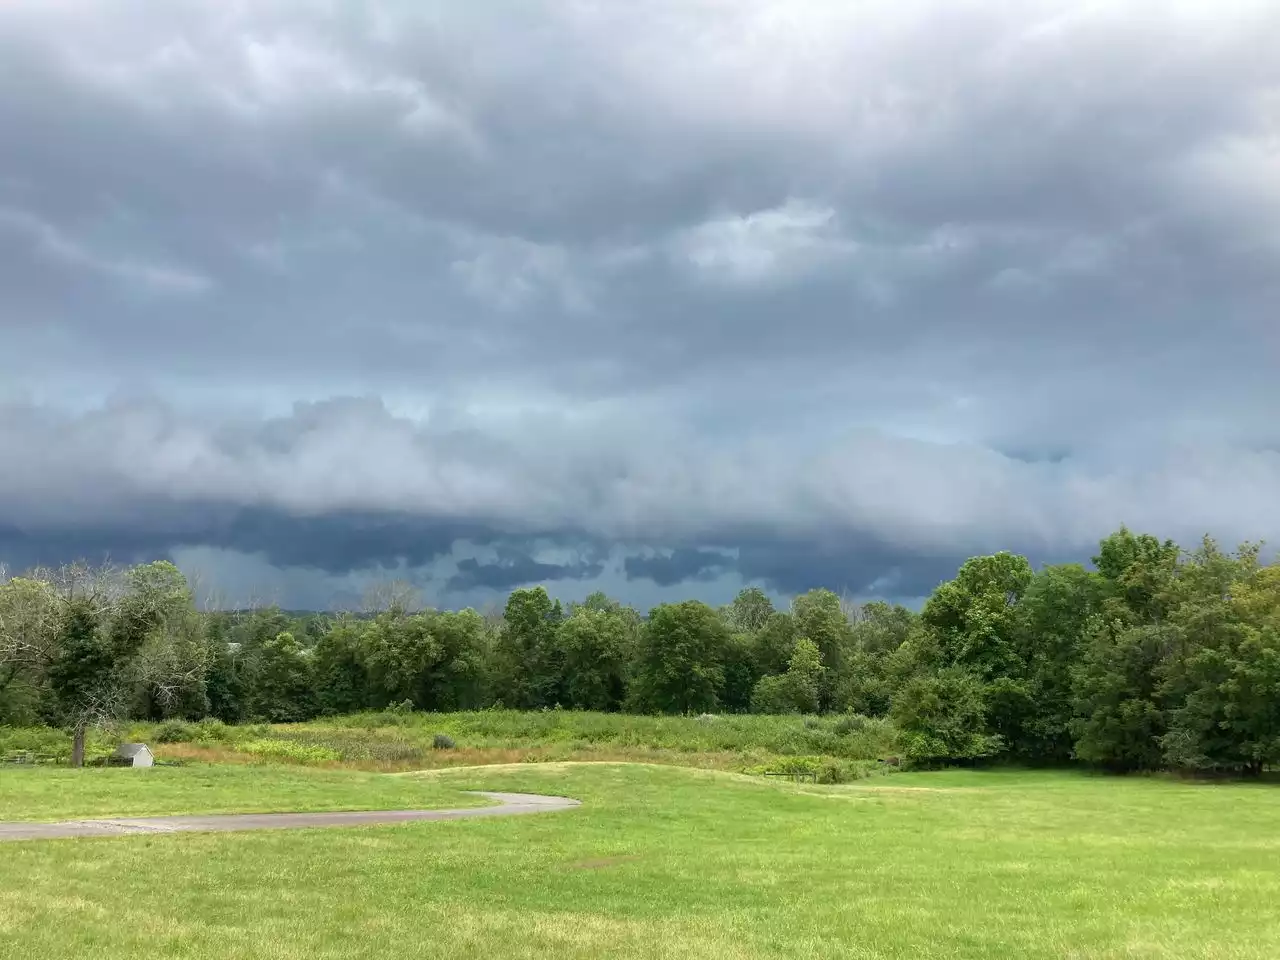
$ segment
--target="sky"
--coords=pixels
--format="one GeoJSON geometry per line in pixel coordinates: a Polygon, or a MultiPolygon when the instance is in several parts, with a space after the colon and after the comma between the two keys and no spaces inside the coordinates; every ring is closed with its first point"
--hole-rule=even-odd
{"type": "Polygon", "coordinates": [[[1182,541],[1280,539],[1280,7],[1272,0],[1063,2],[974,0],[342,0],[5,0],[0,12],[0,557],[11,568],[77,559],[173,559],[219,601],[322,608],[353,604],[372,581],[408,578],[437,606],[494,605],[513,587],[540,583],[566,600],[600,589],[640,607],[691,596],[721,604],[747,583],[781,598],[821,585],[857,598],[919,599],[970,555],[1011,548],[1041,563],[1089,559],[1099,538],[1122,524],[1182,541]]]}

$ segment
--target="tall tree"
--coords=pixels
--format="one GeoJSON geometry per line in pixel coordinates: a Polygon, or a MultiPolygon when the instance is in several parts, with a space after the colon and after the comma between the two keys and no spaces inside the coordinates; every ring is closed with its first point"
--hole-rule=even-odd
{"type": "Polygon", "coordinates": [[[1071,723],[1074,714],[1072,669],[1080,661],[1082,644],[1092,619],[1100,613],[1106,585],[1101,575],[1074,563],[1045,567],[1033,577],[1019,603],[1015,637],[1018,660],[1025,668],[1025,674],[989,691],[989,698],[1002,701],[990,709],[1004,719],[1004,729],[998,731],[1006,738],[1009,751],[1024,761],[1058,763],[1070,760],[1073,743],[1071,723]]]}
{"type": "Polygon", "coordinates": [[[660,605],[651,611],[642,633],[637,670],[632,692],[634,705],[645,711],[686,714],[713,710],[718,706],[724,682],[723,657],[730,635],[727,627],[715,610],[697,601],[686,601],[681,603],[660,605]]]}
{"type": "Polygon", "coordinates": [[[848,660],[853,652],[853,635],[842,600],[830,590],[816,589],[796,597],[792,605],[792,614],[798,635],[811,641],[817,648],[824,668],[819,683],[819,709],[825,710],[830,708],[840,680],[845,674],[848,660]]]}
{"type": "Polygon", "coordinates": [[[1122,772],[1159,769],[1162,759],[1159,739],[1166,731],[1166,717],[1157,700],[1158,675],[1172,641],[1168,627],[1157,624],[1130,626],[1116,620],[1096,622],[1085,640],[1081,661],[1074,671],[1073,683],[1075,715],[1071,728],[1075,739],[1074,754],[1079,759],[1122,772]]]}
{"type": "Polygon", "coordinates": [[[330,624],[329,629],[318,640],[314,648],[314,672],[318,710],[323,714],[338,714],[355,712],[372,706],[369,672],[366,660],[365,632],[369,624],[349,616],[342,616],[330,624]]]}
{"type": "Polygon", "coordinates": [[[284,631],[261,643],[258,649],[248,684],[248,710],[250,717],[278,723],[297,722],[313,718],[317,712],[312,658],[291,632],[284,631]]]}
{"type": "Polygon", "coordinates": [[[754,659],[759,673],[763,675],[785,673],[799,633],[795,620],[790,613],[775,612],[769,616],[751,637],[754,659]]]}
{"type": "Polygon", "coordinates": [[[564,667],[562,655],[556,642],[557,628],[563,616],[559,602],[552,600],[541,586],[530,589],[517,589],[510,594],[504,612],[498,647],[499,662],[497,689],[498,698],[508,706],[520,709],[551,707],[566,700],[564,667]]]}
{"type": "Polygon", "coordinates": [[[818,646],[803,636],[797,641],[785,674],[765,676],[757,683],[752,696],[752,709],[760,713],[818,713],[826,670],[818,646]]]}
{"type": "Polygon", "coordinates": [[[774,606],[765,592],[758,587],[746,587],[739,592],[727,610],[727,619],[732,630],[742,633],[752,633],[760,630],[774,613],[774,606]]]}
{"type": "Polygon", "coordinates": [[[1258,546],[1245,543],[1235,555],[1220,550],[1208,537],[1180,569],[1168,615],[1174,648],[1163,669],[1159,692],[1168,713],[1168,730],[1161,739],[1166,763],[1182,769],[1260,774],[1265,764],[1280,760],[1280,650],[1276,628],[1280,613],[1280,573],[1258,567],[1258,546]]]}
{"type": "Polygon", "coordinates": [[[635,631],[632,622],[619,611],[583,606],[575,611],[559,625],[557,640],[561,654],[565,676],[566,705],[575,709],[609,711],[618,710],[625,699],[627,666],[633,651],[635,631]]]}
{"type": "Polygon", "coordinates": [[[1016,644],[1017,606],[1034,576],[1026,557],[1006,552],[991,555],[972,558],[962,565],[955,579],[939,586],[925,603],[922,615],[923,622],[937,635],[945,663],[974,671],[984,681],[998,676],[1021,677],[1025,670],[1016,644]]]}
{"type": "Polygon", "coordinates": [[[0,723],[32,720],[38,691],[46,681],[45,670],[61,629],[64,611],[50,582],[32,577],[7,578],[0,567],[0,723]]]}

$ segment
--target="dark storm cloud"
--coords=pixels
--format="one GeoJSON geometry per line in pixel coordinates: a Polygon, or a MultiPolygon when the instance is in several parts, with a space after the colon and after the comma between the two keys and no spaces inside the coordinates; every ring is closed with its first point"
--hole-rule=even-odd
{"type": "Polygon", "coordinates": [[[11,559],[204,547],[331,576],[392,566],[431,570],[455,591],[616,576],[626,589],[737,577],[792,590],[820,584],[857,591],[922,591],[968,553],[1011,546],[1041,557],[1079,556],[1120,521],[1184,538],[1279,536],[1275,368],[1280,361],[1279,7],[1269,2],[998,3],[652,0],[630,5],[262,2],[18,0],[0,10],[0,547],[11,559]]]}
{"type": "Polygon", "coordinates": [[[707,580],[722,572],[735,566],[733,556],[716,550],[682,547],[673,550],[667,555],[659,554],[648,556],[627,556],[624,561],[624,571],[628,579],[648,579],[661,586],[669,586],[687,581],[707,580]]]}
{"type": "Polygon", "coordinates": [[[604,573],[604,563],[600,559],[563,564],[541,562],[530,556],[519,556],[514,549],[508,549],[506,558],[493,563],[482,563],[471,558],[465,558],[457,562],[457,572],[447,580],[447,589],[457,591],[465,591],[481,588],[505,591],[524,584],[570,580],[592,580],[604,573]]]}
{"type": "Polygon", "coordinates": [[[132,563],[154,558],[178,547],[205,546],[247,554],[257,554],[276,566],[307,568],[331,574],[342,574],[358,569],[424,566],[451,553],[457,541],[486,545],[500,537],[481,525],[440,522],[405,514],[341,511],[315,516],[299,516],[269,509],[207,509],[193,503],[165,517],[154,512],[106,527],[81,524],[67,526],[0,524],[0,558],[16,570],[74,561],[132,563]]]}

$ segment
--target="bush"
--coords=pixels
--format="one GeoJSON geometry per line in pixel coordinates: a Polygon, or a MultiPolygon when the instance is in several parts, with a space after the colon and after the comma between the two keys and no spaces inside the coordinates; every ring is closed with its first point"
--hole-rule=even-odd
{"type": "Polygon", "coordinates": [[[436,733],[433,738],[432,745],[433,749],[442,750],[450,750],[455,748],[455,742],[448,734],[436,733]]]}
{"type": "Polygon", "coordinates": [[[925,765],[960,760],[973,760],[997,754],[1002,744],[1001,737],[986,733],[984,693],[981,681],[975,676],[959,668],[946,668],[935,673],[911,678],[895,693],[892,706],[892,718],[902,732],[903,753],[908,760],[925,765]]]}
{"type": "Polygon", "coordinates": [[[229,735],[228,727],[221,721],[215,718],[205,718],[197,723],[194,738],[197,743],[207,743],[225,741],[229,735]]]}
{"type": "Polygon", "coordinates": [[[833,732],[839,736],[847,736],[860,732],[866,727],[868,718],[856,713],[852,713],[841,717],[833,726],[833,732]]]}
{"type": "Polygon", "coordinates": [[[177,743],[190,742],[196,739],[198,731],[196,725],[180,720],[171,720],[163,723],[157,728],[154,734],[154,738],[157,743],[177,743]]]}
{"type": "Polygon", "coordinates": [[[61,760],[69,759],[71,750],[71,737],[62,731],[45,727],[17,728],[0,728],[0,757],[11,755],[26,755],[34,757],[51,757],[61,760]]]}

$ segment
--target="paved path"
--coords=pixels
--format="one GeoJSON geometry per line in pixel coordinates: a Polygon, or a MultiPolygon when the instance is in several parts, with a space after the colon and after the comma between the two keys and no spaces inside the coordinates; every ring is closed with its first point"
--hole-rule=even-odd
{"type": "Polygon", "coordinates": [[[475,791],[477,795],[496,801],[497,805],[464,809],[198,815],[76,820],[49,823],[27,822],[0,822],[0,842],[24,840],[185,832],[227,831],[376,825],[411,821],[444,820],[540,813],[575,808],[581,801],[565,798],[534,795],[475,791]]]}

